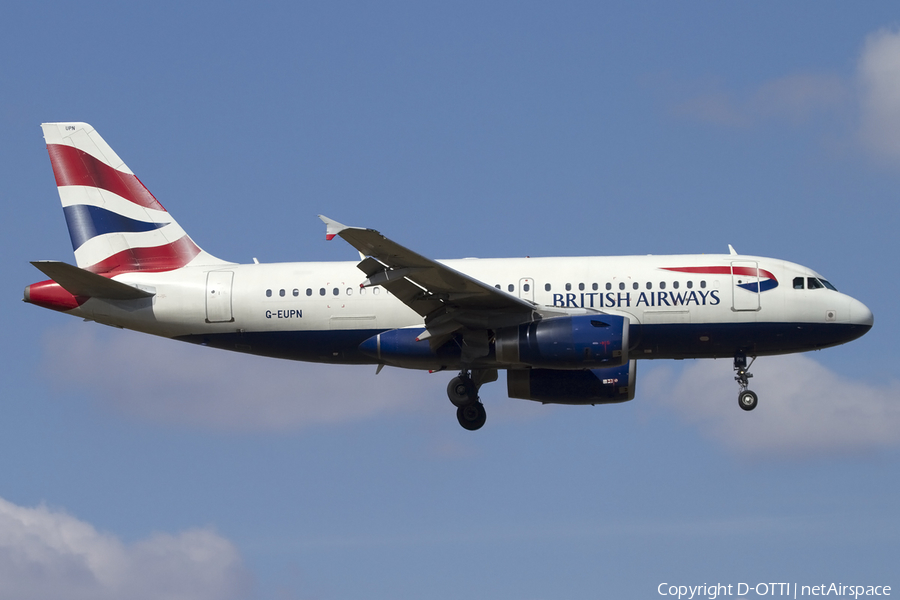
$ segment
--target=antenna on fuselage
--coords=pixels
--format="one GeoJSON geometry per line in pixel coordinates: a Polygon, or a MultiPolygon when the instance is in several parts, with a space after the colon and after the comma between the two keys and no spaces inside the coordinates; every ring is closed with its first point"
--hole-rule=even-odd
{"type": "Polygon", "coordinates": [[[728,244],[729,251],[730,255],[738,255],[738,254],[731,244],[728,244]]]}

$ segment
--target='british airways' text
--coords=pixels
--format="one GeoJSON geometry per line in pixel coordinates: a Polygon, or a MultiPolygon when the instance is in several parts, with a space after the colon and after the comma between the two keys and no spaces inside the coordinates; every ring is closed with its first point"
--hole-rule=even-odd
{"type": "Polygon", "coordinates": [[[666,291],[650,292],[642,292],[634,295],[630,292],[589,292],[558,294],[553,294],[553,306],[572,308],[603,308],[644,307],[704,306],[715,306],[721,302],[718,290],[702,291],[693,290],[681,292],[666,291]]]}

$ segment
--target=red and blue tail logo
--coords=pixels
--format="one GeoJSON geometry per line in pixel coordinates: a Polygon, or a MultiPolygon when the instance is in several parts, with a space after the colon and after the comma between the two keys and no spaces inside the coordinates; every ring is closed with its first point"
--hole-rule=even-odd
{"type": "Polygon", "coordinates": [[[184,267],[202,255],[212,259],[198,247],[133,173],[90,125],[83,123],[50,123],[42,126],[78,267],[109,276],[132,271],[167,271],[184,267]]]}

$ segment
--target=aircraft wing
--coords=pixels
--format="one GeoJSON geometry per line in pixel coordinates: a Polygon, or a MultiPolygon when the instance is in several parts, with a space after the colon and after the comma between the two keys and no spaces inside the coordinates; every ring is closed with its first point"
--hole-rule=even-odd
{"type": "Polygon", "coordinates": [[[443,337],[462,327],[479,329],[530,321],[536,308],[534,304],[464,274],[441,263],[425,257],[387,238],[377,231],[363,228],[349,227],[321,215],[320,219],[327,224],[326,238],[341,237],[366,257],[357,265],[368,277],[363,286],[379,285],[386,288],[401,301],[425,318],[427,333],[421,339],[433,336],[443,337]]]}

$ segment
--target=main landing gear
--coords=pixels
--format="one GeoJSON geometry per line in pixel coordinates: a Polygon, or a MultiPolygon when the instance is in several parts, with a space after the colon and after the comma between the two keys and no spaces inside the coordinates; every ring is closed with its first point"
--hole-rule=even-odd
{"type": "Polygon", "coordinates": [[[747,359],[746,355],[742,353],[737,353],[734,358],[734,369],[736,373],[735,378],[741,388],[738,397],[738,402],[741,409],[748,411],[755,409],[758,403],[758,398],[756,393],[748,389],[749,384],[749,380],[753,375],[749,373],[749,369],[756,357],[753,357],[749,365],[747,363],[747,359]]]}
{"type": "Polygon", "coordinates": [[[476,383],[476,373],[471,373],[467,370],[462,370],[458,376],[452,379],[448,385],[447,392],[449,399],[457,408],[457,416],[459,424],[464,428],[471,431],[480,429],[486,421],[486,411],[478,396],[478,390],[482,381],[476,383]]]}

